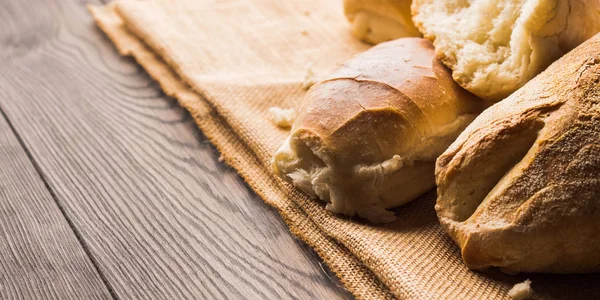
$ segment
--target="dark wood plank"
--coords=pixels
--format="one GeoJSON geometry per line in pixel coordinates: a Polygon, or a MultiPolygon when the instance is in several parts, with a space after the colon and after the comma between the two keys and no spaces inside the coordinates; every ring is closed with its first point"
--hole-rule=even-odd
{"type": "Polygon", "coordinates": [[[109,42],[93,24],[82,1],[50,0],[0,0],[0,29],[0,67],[0,104],[44,173],[51,188],[118,297],[143,299],[254,298],[322,298],[326,299],[349,298],[348,294],[321,265],[314,253],[291,235],[275,211],[250,192],[234,171],[218,162],[218,155],[198,130],[188,114],[172,100],[162,95],[159,89],[132,60],[119,57],[109,42]]]}
{"type": "Polygon", "coordinates": [[[16,137],[0,112],[0,299],[111,299],[109,291],[72,230],[16,137]]]}

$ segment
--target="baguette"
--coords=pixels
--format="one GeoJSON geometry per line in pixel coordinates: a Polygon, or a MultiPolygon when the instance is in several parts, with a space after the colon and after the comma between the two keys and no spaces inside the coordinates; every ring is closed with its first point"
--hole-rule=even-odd
{"type": "Polygon", "coordinates": [[[501,267],[508,272],[538,272],[575,273],[600,271],[600,33],[566,55],[509,97],[486,110],[469,126],[437,161],[436,176],[438,195],[436,210],[442,226],[460,246],[464,262],[471,269],[481,269],[493,266],[501,267]]]}
{"type": "Polygon", "coordinates": [[[375,223],[388,222],[394,220],[394,215],[386,209],[401,205],[434,188],[434,161],[483,108],[482,101],[460,88],[452,79],[450,72],[435,56],[432,43],[422,38],[404,38],[378,45],[348,61],[329,77],[310,88],[291,130],[291,134],[274,156],[273,167],[275,173],[309,195],[328,202],[327,208],[331,211],[351,216],[357,215],[375,223]]]}

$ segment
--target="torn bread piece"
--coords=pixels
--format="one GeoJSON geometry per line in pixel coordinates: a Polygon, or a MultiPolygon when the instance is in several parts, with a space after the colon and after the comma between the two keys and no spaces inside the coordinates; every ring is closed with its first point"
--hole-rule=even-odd
{"type": "Polygon", "coordinates": [[[567,54],[512,95],[484,111],[437,160],[436,177],[438,195],[436,209],[441,224],[461,248],[463,260],[469,268],[476,269],[499,267],[506,272],[584,273],[600,271],[600,33],[567,54]]]}
{"type": "Polygon", "coordinates": [[[600,31],[600,0],[481,0],[477,1],[433,0],[414,0],[412,6],[413,20],[424,36],[434,42],[437,55],[453,72],[453,77],[461,86],[482,98],[494,101],[502,100],[542,71],[553,61],[600,31]]]}
{"type": "Polygon", "coordinates": [[[275,173],[309,195],[326,201],[328,210],[350,216],[358,215],[375,223],[394,221],[394,215],[386,209],[401,205],[434,188],[434,161],[483,108],[482,101],[459,87],[452,79],[449,70],[435,57],[433,46],[428,40],[417,38],[405,38],[381,44],[351,59],[324,80],[315,85],[306,93],[304,103],[292,128],[291,134],[274,156],[273,167],[275,173]]]}

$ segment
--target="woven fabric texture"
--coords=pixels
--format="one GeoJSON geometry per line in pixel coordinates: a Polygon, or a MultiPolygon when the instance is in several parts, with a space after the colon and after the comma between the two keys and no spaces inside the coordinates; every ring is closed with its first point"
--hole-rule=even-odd
{"type": "MultiPolygon", "coordinates": [[[[236,169],[258,195],[267,203],[277,209],[293,233],[315,249],[349,291],[359,299],[504,299],[512,285],[526,278],[522,276],[508,276],[496,270],[481,272],[469,271],[462,263],[459,250],[441,228],[434,212],[435,195],[433,191],[396,210],[397,219],[394,223],[376,226],[357,220],[336,216],[325,210],[323,203],[307,197],[271,174],[270,159],[289,132],[274,125],[268,112],[269,107],[299,108],[304,93],[303,82],[309,65],[319,78],[353,55],[369,48],[351,36],[342,12],[342,1],[318,0],[176,0],[152,0],[148,1],[118,1],[102,7],[89,7],[97,24],[109,37],[122,55],[133,56],[160,85],[167,95],[174,97],[191,113],[199,127],[218,148],[226,162],[236,169]]],[[[600,295],[596,277],[536,275],[530,277],[538,299],[600,295]]]]}

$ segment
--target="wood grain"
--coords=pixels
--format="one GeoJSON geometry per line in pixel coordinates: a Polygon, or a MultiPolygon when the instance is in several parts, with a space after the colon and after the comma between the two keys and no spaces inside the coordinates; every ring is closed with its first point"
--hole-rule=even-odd
{"type": "Polygon", "coordinates": [[[0,299],[111,299],[108,290],[58,207],[14,134],[1,113],[0,116],[0,299]]]}
{"type": "Polygon", "coordinates": [[[315,254],[299,241],[293,238],[277,214],[252,193],[232,170],[217,161],[218,155],[198,130],[189,115],[172,100],[161,94],[160,90],[132,60],[119,57],[109,41],[95,27],[85,9],[85,1],[48,0],[0,0],[0,29],[0,67],[0,104],[39,166],[52,190],[118,298],[129,299],[208,299],[243,298],[261,299],[350,298],[348,294],[320,264],[315,254]]]}

